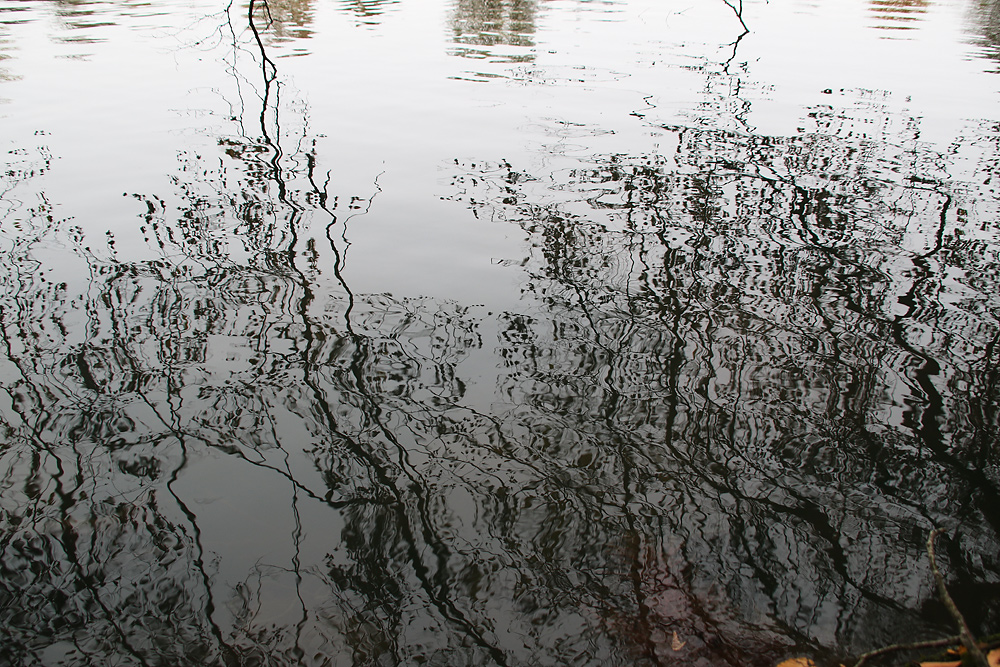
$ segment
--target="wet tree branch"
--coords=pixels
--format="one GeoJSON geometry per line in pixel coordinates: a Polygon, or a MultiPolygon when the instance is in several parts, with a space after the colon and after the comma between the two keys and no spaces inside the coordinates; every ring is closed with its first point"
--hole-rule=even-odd
{"type": "Polygon", "coordinates": [[[939,596],[958,626],[960,641],[968,653],[975,667],[989,667],[988,662],[972,635],[962,614],[958,609],[950,595],[937,565],[934,548],[934,540],[941,530],[937,529],[931,531],[927,541],[927,551],[939,596]]]}
{"type": "Polygon", "coordinates": [[[951,597],[937,564],[933,540],[943,531],[935,529],[930,532],[926,545],[927,552],[939,597],[958,627],[960,634],[940,639],[904,644],[894,644],[877,649],[861,655],[853,667],[862,667],[868,660],[895,652],[952,646],[962,644],[974,667],[989,667],[988,660],[974,638],[964,618],[951,597]]]}
{"type": "Polygon", "coordinates": [[[855,665],[855,667],[862,667],[868,660],[891,653],[901,651],[905,651],[952,646],[960,642],[960,636],[956,635],[940,639],[906,644],[894,644],[877,649],[861,655],[855,665]]]}

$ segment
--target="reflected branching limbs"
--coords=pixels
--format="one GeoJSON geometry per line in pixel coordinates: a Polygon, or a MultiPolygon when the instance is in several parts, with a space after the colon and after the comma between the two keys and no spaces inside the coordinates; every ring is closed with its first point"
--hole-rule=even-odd
{"type": "MultiPolygon", "coordinates": [[[[977,303],[995,303],[996,271],[974,271],[994,278],[967,280],[968,302],[949,305],[947,281],[951,263],[962,276],[971,268],[943,225],[961,199],[990,201],[980,178],[960,187],[923,188],[920,173],[943,158],[928,148],[898,183],[877,177],[882,165],[900,163],[896,143],[859,165],[857,141],[830,133],[793,137],[761,137],[701,128],[673,128],[679,149],[670,161],[655,155],[601,157],[564,176],[514,178],[507,170],[476,166],[455,181],[458,197],[496,218],[519,223],[532,241],[524,289],[536,298],[538,325],[512,327],[501,355],[511,369],[504,381],[538,434],[556,433],[531,443],[541,450],[566,440],[579,450],[592,430],[594,414],[614,418],[603,425],[602,444],[625,442],[648,459],[640,482],[625,486],[638,500],[645,494],[692,499],[691,503],[735,503],[732,525],[720,531],[738,552],[703,567],[713,537],[690,516],[658,515],[685,538],[691,572],[724,581],[731,562],[750,563],[754,576],[730,589],[732,595],[774,609],[783,635],[818,641],[793,615],[836,607],[839,627],[852,628],[865,621],[863,608],[919,617],[896,598],[904,583],[897,570],[885,573],[892,586],[852,566],[901,549],[873,527],[865,544],[840,542],[843,526],[867,514],[882,517],[890,506],[899,530],[917,531],[930,523],[962,524],[964,539],[996,541],[994,486],[964,462],[966,442],[984,435],[964,417],[995,394],[988,371],[998,335],[995,318],[977,303]],[[919,230],[927,251],[899,285],[880,266],[914,259],[898,242],[895,226],[919,230]],[[806,563],[776,552],[780,532],[821,558],[806,563]],[[881,412],[894,395],[904,395],[902,420],[887,423],[881,412]],[[773,596],[782,590],[803,600],[797,612],[773,596]],[[927,351],[919,350],[904,319],[920,332],[927,351]],[[921,216],[899,213],[901,201],[910,199],[921,216]],[[951,339],[968,346],[968,357],[941,342],[951,339]],[[569,206],[546,204],[554,188],[569,206]],[[860,597],[861,603],[843,604],[844,590],[860,597]],[[608,332],[628,345],[610,346],[608,332]],[[962,376],[962,384],[931,380],[962,376]],[[900,466],[923,472],[901,477],[900,466]]],[[[967,253],[977,266],[992,266],[988,252],[967,253]]],[[[921,556],[922,544],[909,543],[905,560],[921,556]]],[[[976,564],[966,564],[965,578],[983,572],[976,564]]],[[[650,599],[638,585],[633,599],[650,599]]],[[[996,422],[985,413],[976,424],[996,422]]]]}
{"type": "Polygon", "coordinates": [[[722,0],[725,4],[731,8],[738,19],[744,30],[744,35],[750,32],[743,18],[743,0],[738,0],[735,5],[729,0],[722,0]]]}
{"type": "Polygon", "coordinates": [[[255,6],[255,2],[261,2],[269,18],[269,22],[274,20],[270,18],[270,9],[267,0],[250,0],[248,4],[248,22],[259,48],[262,60],[262,66],[265,78],[265,86],[273,80],[277,72],[277,68],[275,64],[268,56],[259,32],[254,20],[255,6]],[[268,64],[270,67],[270,73],[268,70],[268,64]]]}
{"type": "MultiPolygon", "coordinates": [[[[246,155],[262,162],[261,179],[276,190],[275,212],[281,211],[289,234],[289,244],[275,255],[275,269],[296,283],[294,314],[300,326],[299,370],[315,410],[324,417],[323,428],[333,435],[336,442],[343,443],[375,480],[383,493],[393,497],[394,532],[401,541],[420,586],[443,617],[456,626],[477,645],[490,654],[494,662],[504,664],[504,654],[485,638],[483,632],[450,597],[447,565],[449,553],[444,539],[436,533],[428,501],[422,491],[427,483],[408,461],[409,454],[388,424],[383,409],[384,398],[369,386],[369,376],[379,363],[379,349],[369,337],[355,332],[350,318],[355,296],[343,278],[344,258],[334,241],[332,231],[337,222],[328,193],[329,176],[321,189],[315,181],[316,156],[312,150],[305,156],[305,174],[300,173],[303,163],[294,159],[291,169],[285,169],[283,161],[289,161],[281,146],[279,82],[276,78],[277,71],[255,26],[251,24],[263,63],[264,89],[260,126],[267,157],[246,155]],[[317,206],[331,218],[325,229],[335,256],[334,274],[348,296],[346,324],[351,340],[349,379],[350,394],[357,398],[365,422],[374,427],[375,433],[360,437],[342,432],[336,413],[340,406],[331,403],[321,366],[315,362],[317,349],[331,334],[310,312],[318,294],[307,276],[297,267],[295,250],[299,225],[308,209],[317,206]],[[310,187],[305,193],[292,187],[290,180],[304,175],[310,187]],[[430,547],[438,562],[434,566],[424,563],[423,550],[430,547]],[[270,110],[274,115],[273,138],[266,119],[270,110]],[[407,492],[396,487],[400,475],[409,480],[405,485],[407,492]],[[395,463],[382,449],[397,452],[395,463]],[[275,89],[273,104],[270,92],[273,85],[275,89]],[[411,509],[416,509],[416,517],[410,516],[411,509]]],[[[350,218],[367,212],[381,187],[375,179],[375,194],[366,199],[356,197],[349,202],[353,213],[345,218],[342,238],[346,239],[346,225],[350,218]]],[[[296,627],[300,633],[308,616],[303,603],[303,615],[296,627]]],[[[383,576],[393,579],[397,573],[385,572],[383,576]]],[[[296,589],[301,582],[301,576],[296,574],[296,589]]],[[[296,555],[299,540],[296,528],[296,555]]]]}
{"type": "Polygon", "coordinates": [[[729,67],[734,59],[736,58],[738,47],[743,38],[751,32],[745,22],[743,16],[743,0],[737,0],[735,5],[732,0],[722,0],[734,13],[742,26],[743,31],[732,44],[733,50],[732,54],[729,59],[725,61],[723,71],[729,73],[729,67]]]}

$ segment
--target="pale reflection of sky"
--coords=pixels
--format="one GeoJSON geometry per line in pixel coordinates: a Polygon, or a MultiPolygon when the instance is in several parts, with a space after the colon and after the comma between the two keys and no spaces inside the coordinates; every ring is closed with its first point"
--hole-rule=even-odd
{"type": "MultiPolygon", "coordinates": [[[[494,47],[476,47],[494,57],[463,58],[456,55],[452,4],[444,1],[382,5],[364,21],[334,2],[288,9],[290,24],[270,44],[279,67],[282,102],[299,111],[283,116],[290,137],[306,122],[321,159],[342,192],[366,198],[378,193],[369,213],[354,228],[351,277],[360,291],[429,294],[500,305],[518,299],[515,281],[495,263],[520,256],[522,240],[511,228],[470,223],[465,207],[440,199],[451,190],[441,166],[468,159],[508,160],[541,175],[571,164],[581,156],[616,153],[641,154],[663,150],[671,139],[659,128],[686,122],[784,137],[808,130],[807,115],[822,105],[871,119],[873,128],[894,114],[921,118],[921,141],[948,142],[968,119],[995,115],[1000,79],[974,58],[966,29],[967,5],[956,0],[926,4],[913,27],[888,40],[870,3],[859,0],[836,2],[746,2],[744,18],[751,32],[734,45],[743,30],[731,9],[721,2],[642,0],[602,3],[556,0],[538,5],[531,40],[499,39],[494,47]]],[[[31,21],[17,26],[2,86],[4,139],[21,147],[38,144],[33,133],[44,132],[56,160],[45,185],[47,195],[86,228],[116,233],[119,250],[137,258],[150,252],[134,223],[142,207],[124,192],[167,195],[180,153],[216,155],[216,137],[233,131],[233,116],[252,126],[259,111],[259,83],[231,75],[232,36],[221,5],[204,1],[158,4],[159,16],[138,6],[88,5],[87,28],[70,28],[71,19],[35,4],[31,21]]]]}

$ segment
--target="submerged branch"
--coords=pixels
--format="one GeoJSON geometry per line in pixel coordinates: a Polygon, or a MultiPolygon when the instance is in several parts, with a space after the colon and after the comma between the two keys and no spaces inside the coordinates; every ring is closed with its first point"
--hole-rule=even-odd
{"type": "Polygon", "coordinates": [[[856,663],[854,667],[862,667],[868,660],[894,652],[932,648],[938,648],[956,645],[960,642],[960,635],[953,636],[940,639],[904,644],[894,644],[877,649],[861,655],[856,663]]]}
{"type": "Polygon", "coordinates": [[[958,626],[959,634],[949,637],[933,640],[903,644],[894,644],[877,649],[861,655],[853,667],[862,667],[868,660],[895,652],[962,645],[975,667],[989,667],[989,662],[971,632],[964,618],[951,597],[937,564],[933,540],[943,531],[934,528],[930,533],[926,543],[926,549],[939,597],[958,626]]]}
{"type": "Polygon", "coordinates": [[[939,596],[958,626],[960,640],[976,667],[989,667],[988,662],[972,635],[962,614],[958,609],[950,595],[937,565],[934,548],[934,540],[941,530],[936,529],[931,531],[927,541],[927,551],[939,596]]]}

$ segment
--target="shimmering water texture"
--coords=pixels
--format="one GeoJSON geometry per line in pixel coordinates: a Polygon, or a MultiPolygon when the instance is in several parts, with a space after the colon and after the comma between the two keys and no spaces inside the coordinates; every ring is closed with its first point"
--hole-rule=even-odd
{"type": "Polygon", "coordinates": [[[463,0],[450,3],[361,0],[186,1],[0,0],[0,665],[606,665],[767,666],[803,654],[829,666],[884,644],[955,634],[935,591],[923,545],[935,526],[946,583],[976,634],[1000,632],[1000,125],[997,3],[974,0],[736,2],[463,0]]]}

